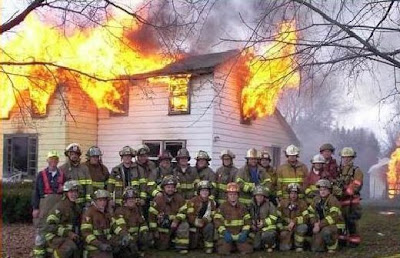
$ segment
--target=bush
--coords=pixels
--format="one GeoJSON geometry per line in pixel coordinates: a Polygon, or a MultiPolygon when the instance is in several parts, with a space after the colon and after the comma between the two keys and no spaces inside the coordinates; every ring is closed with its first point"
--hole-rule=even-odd
{"type": "Polygon", "coordinates": [[[3,223],[25,223],[32,222],[32,218],[31,214],[32,210],[31,204],[31,200],[33,188],[33,182],[19,182],[17,183],[2,183],[2,215],[3,223]]]}

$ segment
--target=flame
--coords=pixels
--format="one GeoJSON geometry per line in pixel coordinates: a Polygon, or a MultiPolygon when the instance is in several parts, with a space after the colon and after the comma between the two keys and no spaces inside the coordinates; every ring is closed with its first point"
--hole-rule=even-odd
{"type": "Polygon", "coordinates": [[[282,92],[285,87],[290,88],[298,88],[300,81],[300,75],[296,68],[294,54],[296,53],[295,44],[297,40],[296,30],[296,26],[294,22],[285,22],[280,25],[280,29],[273,44],[265,46],[263,52],[262,56],[256,56],[253,49],[246,53],[247,63],[249,71],[247,84],[242,90],[241,94],[242,112],[243,118],[248,119],[253,119],[270,115],[274,113],[277,103],[282,92]]]}
{"type": "Polygon", "coordinates": [[[388,166],[387,179],[388,191],[388,195],[390,199],[393,199],[396,195],[400,195],[400,147],[396,147],[398,148],[391,154],[391,157],[388,166]]]}
{"type": "Polygon", "coordinates": [[[29,90],[32,106],[32,110],[40,114],[45,114],[47,105],[57,86],[61,84],[70,85],[79,85],[91,98],[96,104],[98,108],[104,108],[118,112],[122,99],[119,89],[121,75],[127,75],[143,73],[159,69],[172,62],[176,58],[163,56],[156,52],[142,51],[144,42],[135,42],[134,36],[141,28],[137,22],[130,16],[120,14],[113,16],[113,20],[109,19],[104,26],[73,31],[67,34],[40,21],[35,15],[31,14],[24,21],[25,27],[15,38],[9,41],[3,46],[4,52],[0,57],[0,62],[49,62],[58,66],[28,65],[6,65],[2,66],[3,71],[0,75],[0,118],[6,118],[18,99],[16,96],[22,91],[29,90]],[[88,76],[69,70],[63,69],[64,66],[87,74],[88,76]]]}
{"type": "Polygon", "coordinates": [[[188,112],[189,108],[189,96],[188,87],[189,81],[191,77],[190,75],[179,75],[175,76],[167,76],[153,77],[146,80],[150,83],[163,83],[168,85],[169,97],[169,107],[170,113],[177,113],[188,112]]]}

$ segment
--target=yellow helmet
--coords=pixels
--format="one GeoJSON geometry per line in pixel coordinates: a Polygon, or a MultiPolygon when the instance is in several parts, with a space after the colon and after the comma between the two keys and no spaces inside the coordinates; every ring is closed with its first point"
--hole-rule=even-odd
{"type": "Polygon", "coordinates": [[[47,153],[47,158],[58,158],[60,157],[58,152],[56,150],[52,150],[47,153]]]}
{"type": "Polygon", "coordinates": [[[300,153],[300,151],[298,147],[294,145],[290,145],[286,148],[285,152],[286,156],[298,156],[300,153]]]}
{"type": "Polygon", "coordinates": [[[234,182],[230,182],[232,183],[228,183],[227,186],[226,192],[239,192],[240,189],[238,184],[234,182]]]}
{"type": "Polygon", "coordinates": [[[341,150],[340,155],[342,157],[356,157],[356,152],[352,149],[354,148],[349,147],[345,147],[341,150]]]}
{"type": "Polygon", "coordinates": [[[259,158],[258,153],[258,151],[254,148],[252,148],[248,150],[246,154],[246,157],[244,158],[248,159],[250,158],[254,158],[258,159],[259,158]]]}
{"type": "Polygon", "coordinates": [[[220,156],[221,159],[224,157],[222,156],[226,156],[224,155],[231,157],[229,158],[233,159],[235,158],[235,154],[231,151],[228,149],[224,149],[226,150],[222,150],[220,156]]]}

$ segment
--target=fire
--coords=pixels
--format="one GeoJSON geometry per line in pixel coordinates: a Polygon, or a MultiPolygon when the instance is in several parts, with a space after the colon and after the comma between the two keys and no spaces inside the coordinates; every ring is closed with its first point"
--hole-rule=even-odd
{"type": "Polygon", "coordinates": [[[109,19],[104,26],[73,31],[66,33],[40,21],[35,15],[30,14],[24,22],[25,27],[15,38],[9,41],[3,46],[4,52],[0,57],[0,62],[46,62],[54,64],[45,66],[41,65],[3,65],[0,77],[0,118],[6,118],[18,99],[17,97],[21,91],[29,90],[33,112],[40,114],[45,114],[48,101],[59,84],[69,85],[78,84],[93,100],[99,108],[104,108],[118,112],[122,99],[118,88],[121,76],[148,72],[159,69],[172,62],[176,58],[163,56],[156,52],[142,51],[144,42],[135,42],[134,34],[142,28],[132,17],[124,15],[115,15],[113,20],[109,19]],[[74,71],[64,69],[64,67],[72,68],[74,71]],[[75,71],[83,71],[85,75],[81,73],[75,71]]]}
{"type": "Polygon", "coordinates": [[[388,195],[390,199],[394,198],[396,195],[400,195],[400,147],[396,147],[398,148],[391,154],[391,157],[388,166],[387,179],[388,191],[388,195]]]}
{"type": "Polygon", "coordinates": [[[169,105],[170,113],[176,113],[187,112],[189,108],[189,100],[188,87],[189,81],[191,77],[190,75],[180,75],[176,76],[164,76],[149,78],[147,81],[150,83],[164,83],[168,85],[168,91],[170,95],[169,98],[169,105]]]}
{"type": "Polygon", "coordinates": [[[247,59],[247,65],[249,70],[248,81],[243,89],[241,93],[242,111],[243,118],[248,119],[255,119],[273,114],[280,96],[284,88],[298,88],[300,81],[300,75],[296,68],[295,56],[296,51],[295,44],[297,40],[297,36],[295,32],[296,27],[294,22],[285,22],[280,25],[280,31],[275,38],[275,42],[267,46],[263,49],[262,56],[256,56],[253,50],[245,54],[247,59]]]}

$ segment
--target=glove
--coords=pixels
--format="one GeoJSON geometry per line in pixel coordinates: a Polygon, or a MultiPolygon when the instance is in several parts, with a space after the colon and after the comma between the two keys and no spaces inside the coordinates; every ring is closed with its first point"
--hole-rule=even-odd
{"type": "Polygon", "coordinates": [[[233,239],[231,233],[229,231],[225,231],[223,236],[226,243],[232,243],[233,239]]]}
{"type": "Polygon", "coordinates": [[[242,231],[239,235],[238,241],[239,243],[243,243],[247,240],[248,232],[246,231],[242,231]]]}
{"type": "Polygon", "coordinates": [[[110,245],[105,243],[101,243],[99,247],[100,251],[109,252],[113,251],[112,250],[111,246],[110,245]]]}
{"type": "Polygon", "coordinates": [[[124,235],[121,240],[121,245],[125,247],[128,246],[128,245],[130,241],[130,236],[128,235],[124,235]]]}

